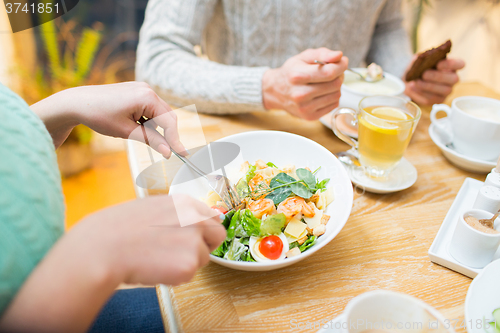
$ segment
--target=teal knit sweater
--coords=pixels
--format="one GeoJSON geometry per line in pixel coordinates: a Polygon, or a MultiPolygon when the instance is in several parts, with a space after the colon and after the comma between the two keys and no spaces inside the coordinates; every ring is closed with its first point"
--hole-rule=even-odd
{"type": "Polygon", "coordinates": [[[3,313],[31,272],[58,239],[64,233],[64,203],[59,172],[53,142],[42,121],[33,113],[22,99],[0,83],[0,315],[3,313]]]}

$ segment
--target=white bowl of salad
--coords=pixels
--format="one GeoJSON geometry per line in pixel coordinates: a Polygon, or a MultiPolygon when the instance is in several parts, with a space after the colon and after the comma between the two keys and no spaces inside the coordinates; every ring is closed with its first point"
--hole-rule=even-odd
{"type": "Polygon", "coordinates": [[[500,269],[500,259],[496,259],[485,267],[473,280],[468,289],[464,308],[465,316],[465,320],[461,322],[451,322],[458,328],[464,328],[466,325],[468,333],[500,333],[500,289],[499,285],[500,269]]]}
{"type": "MultiPolygon", "coordinates": [[[[186,166],[182,166],[173,180],[170,193],[184,193],[204,201],[211,207],[225,214],[224,225],[227,231],[227,238],[211,255],[211,260],[221,265],[235,269],[249,271],[264,271],[277,269],[291,265],[308,257],[329,243],[342,229],[350,215],[353,199],[353,188],[344,167],[330,151],[312,140],[290,133],[274,131],[252,131],[233,135],[216,141],[233,143],[239,147],[239,152],[223,170],[216,170],[213,174],[220,174],[224,172],[233,183],[245,203],[241,210],[228,212],[219,196],[200,178],[190,182],[179,182],[178,179],[187,179],[190,172],[186,166]]],[[[198,157],[207,156],[210,145],[192,155],[191,159],[195,164],[198,157]]]]}

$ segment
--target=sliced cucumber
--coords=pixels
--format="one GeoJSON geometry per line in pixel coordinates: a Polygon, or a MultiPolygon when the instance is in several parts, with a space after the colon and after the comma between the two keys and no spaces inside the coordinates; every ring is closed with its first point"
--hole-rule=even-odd
{"type": "Polygon", "coordinates": [[[497,329],[500,328],[500,308],[498,308],[494,310],[492,314],[494,319],[497,324],[497,329]]]}
{"type": "Polygon", "coordinates": [[[485,330],[486,332],[495,333],[500,333],[500,326],[494,321],[490,322],[487,324],[490,326],[490,330],[485,330]]]}

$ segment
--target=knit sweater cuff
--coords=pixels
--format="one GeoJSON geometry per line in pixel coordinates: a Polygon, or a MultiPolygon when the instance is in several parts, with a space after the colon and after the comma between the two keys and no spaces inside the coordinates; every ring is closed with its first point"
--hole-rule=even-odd
{"type": "Polygon", "coordinates": [[[261,110],[265,110],[263,105],[262,94],[262,78],[264,74],[270,67],[249,67],[251,68],[246,68],[243,72],[232,80],[232,85],[236,100],[241,101],[246,104],[252,105],[261,110]]]}

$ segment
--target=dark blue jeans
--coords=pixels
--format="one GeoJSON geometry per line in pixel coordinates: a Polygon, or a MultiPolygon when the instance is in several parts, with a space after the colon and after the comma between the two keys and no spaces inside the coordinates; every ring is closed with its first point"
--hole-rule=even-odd
{"type": "Polygon", "coordinates": [[[135,289],[127,289],[117,290],[105,305],[90,328],[89,333],[99,333],[104,332],[108,333],[129,332],[158,333],[164,333],[164,329],[162,319],[161,312],[158,301],[155,288],[137,288],[135,289]]]}

